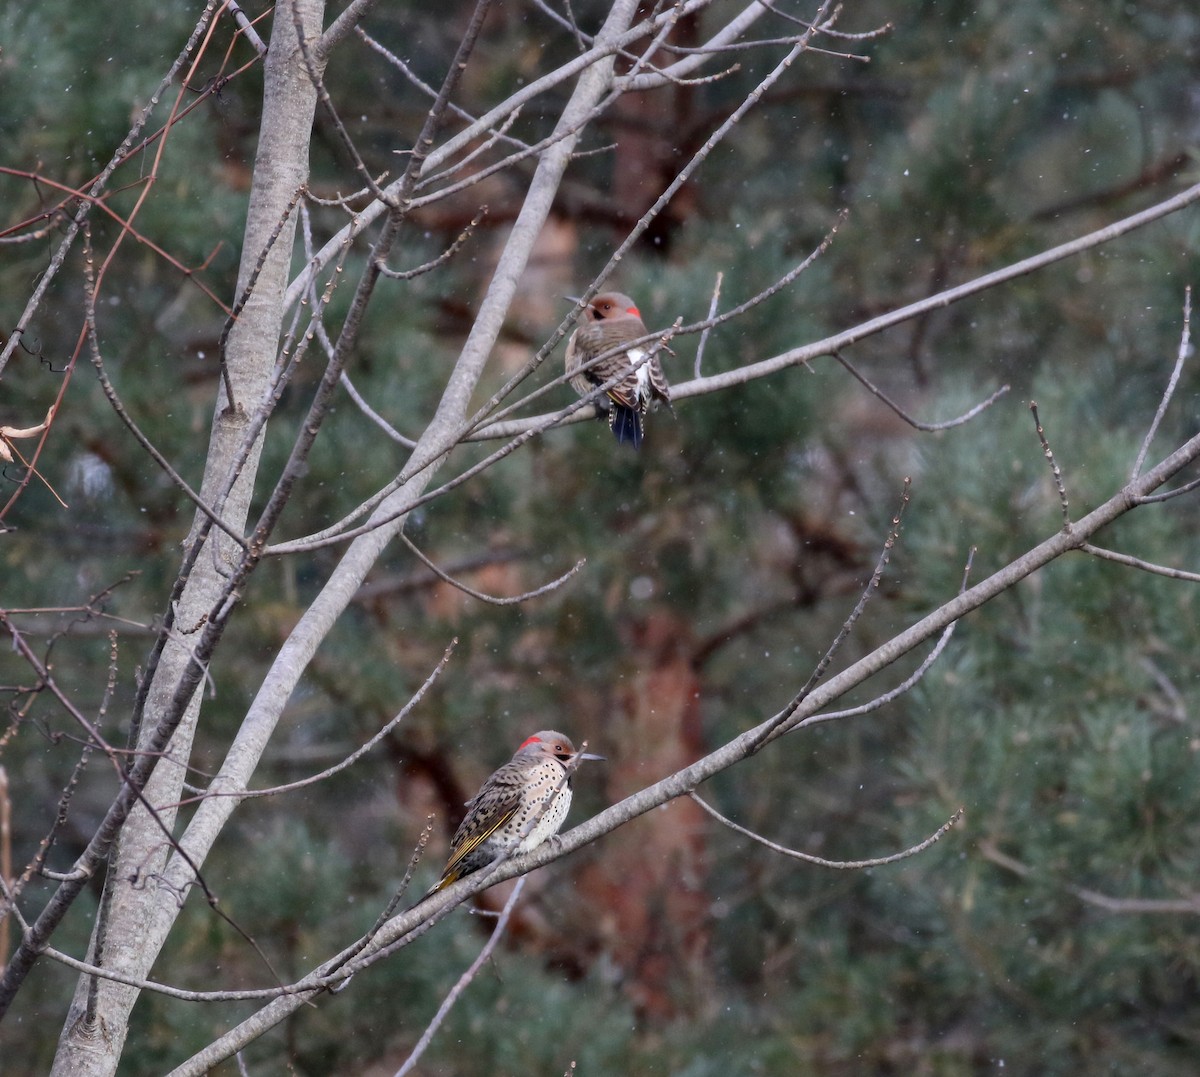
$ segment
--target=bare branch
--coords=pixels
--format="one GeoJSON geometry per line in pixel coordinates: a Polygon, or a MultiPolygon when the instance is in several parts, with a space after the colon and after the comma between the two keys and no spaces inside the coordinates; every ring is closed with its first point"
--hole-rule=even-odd
{"type": "Polygon", "coordinates": [[[1095,546],[1085,542],[1079,549],[1094,556],[1130,567],[1169,578],[1191,582],[1200,582],[1200,573],[1187,571],[1154,564],[1145,560],[1095,546]]]}
{"type": "Polygon", "coordinates": [[[524,886],[525,878],[519,878],[506,902],[490,937],[479,954],[446,996],[407,1059],[396,1073],[396,1077],[408,1074],[419,1061],[452,1007],[494,951],[507,926],[509,919],[524,886]]]}
{"type": "MultiPolygon", "coordinates": [[[[672,400],[676,402],[695,396],[700,396],[750,382],[836,352],[894,326],[988,290],[1105,243],[1183,209],[1200,199],[1200,183],[1152,207],[1058,246],[867,321],[837,334],[740,368],[672,385],[672,400]]],[[[542,421],[542,415],[482,427],[470,436],[470,440],[514,437],[542,421]]],[[[680,333],[690,332],[694,327],[684,326],[680,333]]],[[[582,421],[590,416],[577,416],[574,421],[582,421]]],[[[573,421],[564,417],[560,422],[573,421]]]]}
{"type": "Polygon", "coordinates": [[[85,227],[84,248],[84,280],[85,324],[91,360],[103,392],[113,410],[138,443],[177,488],[216,526],[244,550],[246,545],[240,533],[229,525],[183,478],[143,432],[127,411],[108,376],[100,349],[96,319],[96,300],[94,266],[89,231],[85,227]]]}
{"type": "MultiPolygon", "coordinates": [[[[355,404],[367,419],[375,425],[390,439],[408,449],[415,448],[417,442],[400,433],[382,416],[376,412],[359,392],[343,368],[340,377],[340,383],[355,404]]],[[[332,345],[322,327],[317,330],[328,353],[332,351],[332,345]]]]}
{"type": "Polygon", "coordinates": [[[993,404],[1010,390],[1007,384],[1001,386],[983,401],[975,405],[961,416],[941,422],[933,423],[922,423],[908,414],[857,370],[839,351],[834,351],[833,356],[849,373],[907,424],[918,430],[925,432],[932,432],[949,429],[969,422],[993,404]]]}
{"type": "Polygon", "coordinates": [[[885,865],[909,858],[931,847],[963,817],[964,810],[961,806],[949,819],[931,835],[922,841],[900,852],[877,858],[851,861],[834,861],[785,847],[739,825],[717,811],[692,791],[690,798],[715,820],[735,832],[751,839],[776,853],[814,865],[839,870],[859,870],[885,865]]]}
{"type": "Polygon", "coordinates": [[[383,276],[391,279],[408,281],[433,270],[449,261],[461,248],[488,211],[488,206],[482,205],[471,221],[447,249],[436,257],[416,268],[403,271],[390,269],[385,264],[379,267],[383,276]]]}
{"type": "Polygon", "coordinates": [[[1200,486],[1200,478],[1192,480],[1181,486],[1170,490],[1144,496],[1139,499],[1138,504],[1145,504],[1162,503],[1192,492],[1200,486]]]}
{"type": "Polygon", "coordinates": [[[325,31],[317,43],[314,51],[319,59],[323,62],[328,59],[335,47],[352,31],[359,30],[359,24],[377,6],[378,0],[352,0],[349,4],[325,31]]]}
{"type": "Polygon", "coordinates": [[[106,188],[113,173],[126,159],[131,148],[160,102],[162,95],[177,79],[180,70],[194,59],[196,47],[206,32],[218,8],[217,0],[208,0],[186,44],[175,60],[101,173],[89,186],[84,198],[72,217],[66,233],[47,267],[39,276],[37,283],[0,354],[0,374],[2,374],[13,352],[20,342],[51,284],[57,275],[98,197],[106,188]]]}
{"type": "Polygon", "coordinates": [[[223,6],[234,18],[239,30],[259,55],[260,59],[265,57],[268,48],[257,32],[253,23],[235,0],[224,0],[223,6]]]}
{"type": "Polygon", "coordinates": [[[1071,523],[1068,499],[1061,472],[1044,432],[1040,419],[1036,402],[1031,400],[1029,407],[1035,421],[1036,431],[1042,448],[1043,454],[1049,462],[1054,479],[1059,499],[1063,520],[1063,530],[1069,533],[1071,529],[1071,523]]]}
{"type": "Polygon", "coordinates": [[[733,371],[725,372],[672,387],[672,398],[681,399],[744,383],[829,354],[924,313],[942,308],[1098,246],[1181,210],[1200,200],[1200,182],[1178,194],[1137,213],[1050,249],[869,320],[841,333],[733,371]]]}
{"type": "Polygon", "coordinates": [[[486,594],[472,588],[451,576],[440,568],[419,549],[402,530],[398,536],[416,557],[440,579],[473,598],[491,605],[504,606],[519,604],[557,589],[583,568],[587,560],[581,557],[569,571],[554,580],[536,589],[513,596],[501,597],[486,594]]]}
{"type": "MultiPolygon", "coordinates": [[[[703,782],[729,768],[758,749],[765,732],[771,741],[787,734],[810,716],[966,615],[1083,542],[1133,508],[1133,497],[1147,494],[1200,457],[1200,438],[1198,434],[1153,468],[1077,521],[1069,535],[1061,530],[895,636],[819,686],[780,724],[776,715],[686,767],[599,813],[549,843],[500,865],[494,870],[470,875],[389,923],[376,944],[382,947],[412,938],[421,928],[479,890],[526,872],[570,853],[664,803],[693,791],[703,782]]],[[[297,985],[297,991],[307,987],[308,993],[273,1001],[172,1072],[171,1077],[196,1077],[287,1017],[317,991],[331,968],[337,969],[340,957],[315,969],[297,985]]]]}
{"type": "MultiPolygon", "coordinates": [[[[420,165],[419,178],[423,178],[450,160],[463,148],[496,128],[511,112],[553,89],[571,81],[589,68],[599,65],[611,65],[612,57],[632,43],[655,33],[668,19],[675,21],[709,6],[712,0],[682,0],[667,13],[661,13],[631,26],[624,25],[619,33],[598,35],[595,46],[585,53],[526,85],[439,147],[431,149],[420,165]]],[[[353,240],[385,210],[384,204],[375,200],[324,246],[310,265],[294,279],[287,292],[286,302],[291,306],[305,294],[308,278],[324,266],[342,244],[353,240]]],[[[594,102],[584,111],[571,117],[568,127],[583,122],[594,106],[594,102]]],[[[605,88],[609,88],[616,81],[605,77],[605,88]]],[[[759,15],[764,10],[753,3],[759,15]]]]}
{"type": "Polygon", "coordinates": [[[1192,288],[1186,285],[1183,313],[1183,324],[1179,349],[1174,367],[1153,420],[1146,434],[1134,464],[1131,478],[1136,478],[1140,473],[1151,444],[1155,436],[1179,381],[1184,363],[1190,351],[1190,325],[1192,288]]]}
{"type": "MultiPolygon", "coordinates": [[[[503,141],[520,149],[528,149],[527,144],[506,134],[520,112],[520,106],[515,107],[509,115],[501,118],[499,124],[493,129],[455,103],[451,103],[449,107],[452,113],[465,121],[475,129],[488,136],[482,145],[489,147],[496,142],[503,141]]],[[[359,27],[355,27],[355,32],[365,44],[380,55],[390,64],[398,69],[410,83],[431,99],[436,99],[437,91],[419,78],[404,61],[359,27]]],[[[461,166],[463,161],[442,173],[447,174],[461,166]]],[[[479,151],[472,151],[467,159],[473,157],[479,151]]],[[[418,186],[420,188],[428,180],[423,180],[418,186]]]]}
{"type": "Polygon", "coordinates": [[[318,773],[290,783],[263,789],[226,792],[219,790],[207,790],[198,797],[181,803],[189,803],[215,796],[231,796],[243,799],[276,795],[291,792],[325,780],[350,767],[369,752],[397,727],[419,703],[446,667],[459,640],[455,637],[445,650],[441,659],[423,683],[413,694],[401,710],[360,747],[338,763],[318,773]]]}
{"type": "Polygon", "coordinates": [[[755,751],[770,739],[774,739],[778,732],[795,714],[828,669],[837,651],[848,637],[854,625],[877,590],[885,569],[890,560],[891,551],[898,540],[901,521],[910,496],[911,480],[907,476],[904,480],[900,506],[893,518],[874,571],[855,606],[844,622],[824,655],[809,677],[805,684],[786,707],[761,726],[753,742],[755,751]]]}
{"type": "MultiPolygon", "coordinates": [[[[353,597],[355,602],[369,602],[382,597],[405,594],[428,588],[438,583],[440,578],[430,572],[412,572],[397,576],[377,578],[361,586],[353,597]]],[[[491,565],[529,558],[535,556],[531,551],[521,549],[499,548],[461,558],[445,566],[445,570],[453,575],[491,565]]]]}
{"type": "MultiPolygon", "coordinates": [[[[697,350],[694,362],[694,377],[699,378],[702,374],[702,364],[704,352],[713,326],[709,324],[702,332],[697,346],[697,350]]],[[[724,272],[718,272],[716,278],[708,312],[707,321],[713,323],[715,319],[719,302],[724,272]]]]}
{"type": "Polygon", "coordinates": [[[75,970],[94,978],[106,980],[169,997],[191,1002],[248,1001],[273,999],[292,993],[292,988],[283,984],[268,988],[221,991],[198,991],[179,988],[153,980],[135,977],[112,969],[80,960],[50,946],[45,946],[41,952],[45,956],[75,970]]]}
{"type": "Polygon", "coordinates": [[[844,40],[856,41],[871,40],[892,32],[894,28],[893,24],[889,22],[872,30],[860,32],[849,32],[837,30],[828,22],[819,26],[776,8],[771,0],[757,0],[774,15],[796,25],[816,30],[823,35],[844,40]]]}

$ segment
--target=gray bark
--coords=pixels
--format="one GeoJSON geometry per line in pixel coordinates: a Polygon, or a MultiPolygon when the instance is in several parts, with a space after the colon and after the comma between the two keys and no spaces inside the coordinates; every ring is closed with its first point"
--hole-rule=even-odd
{"type": "MultiPolygon", "coordinates": [[[[266,250],[253,290],[228,338],[225,362],[235,401],[230,404],[223,383],[216,404],[202,489],[204,502],[214,505],[230,481],[230,469],[241,448],[253,412],[262,398],[272,373],[282,322],[296,217],[293,213],[271,245],[270,239],[307,176],[309,145],[317,95],[298,50],[291,9],[278,8],[265,70],[263,115],[239,273],[238,295],[242,295],[266,250]]],[[[131,813],[121,833],[107,882],[105,914],[98,919],[91,946],[91,961],[128,976],[146,978],[180,909],[180,894],[156,883],[171,854],[160,825],[140,806],[131,813]]],[[[98,1077],[116,1072],[138,989],[85,976],[80,979],[62,1036],[52,1073],[64,1077],[98,1077]]],[[[192,569],[176,607],[177,635],[166,645],[149,691],[139,743],[145,742],[190,661],[187,632],[200,623],[221,595],[229,562],[238,549],[214,528],[192,569]]],[[[164,758],[156,767],[144,792],[151,805],[171,805],[178,802],[201,706],[201,691],[196,692],[170,743],[171,762],[164,758]]],[[[235,530],[244,531],[261,447],[260,437],[218,509],[235,530]]],[[[295,0],[307,34],[314,38],[321,32],[324,0],[295,0]]],[[[164,806],[157,812],[162,823],[173,829],[176,811],[164,806]]],[[[198,513],[188,543],[195,541],[205,521],[198,513]]]]}

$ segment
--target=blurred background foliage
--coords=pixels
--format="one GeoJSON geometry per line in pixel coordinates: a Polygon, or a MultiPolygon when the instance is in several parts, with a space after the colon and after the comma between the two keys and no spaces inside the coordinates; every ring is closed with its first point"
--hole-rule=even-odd
{"type": "MultiPolygon", "coordinates": [[[[530,730],[556,726],[610,758],[577,778],[576,821],[773,713],[802,685],[868,580],[908,474],[915,485],[884,585],[836,661],[843,666],[954,593],[971,546],[978,580],[1059,527],[1058,502],[1025,405],[1035,397],[1078,516],[1126,478],[1178,351],[1184,286],[1200,279],[1194,208],[1053,268],[864,341],[846,355],[915,416],[948,419],[1007,382],[1013,391],[967,427],[916,435],[828,359],[653,415],[642,455],[619,452],[600,424],[556,430],[413,517],[408,533],[427,554],[481,590],[518,594],[586,558],[588,567],[560,591],[517,607],[486,607],[438,583],[403,547],[393,547],[317,656],[282,725],[260,784],[292,780],[339,760],[394,714],[457,636],[452,667],[382,751],[320,786],[247,804],[204,872],[225,909],[291,978],[365,930],[400,879],[428,812],[438,817],[419,885],[435,870],[464,801],[530,730]]],[[[870,716],[793,735],[700,791],[724,812],[778,842],[837,860],[882,855],[918,841],[963,805],[966,822],[919,858],[862,873],[834,872],[787,861],[718,828],[689,803],[671,804],[532,878],[512,935],[438,1034],[423,1071],[448,1075],[539,1073],[762,1074],[1193,1073],[1200,1034],[1200,938],[1192,914],[1135,915],[1096,898],[1182,899],[1200,894],[1200,637],[1195,588],[1075,555],[1026,581],[969,619],[919,688],[870,716]]],[[[1103,225],[1197,180],[1200,12],[1186,2],[878,2],[848,11],[842,29],[895,28],[862,48],[870,63],[810,54],[709,159],[614,279],[655,326],[704,316],[718,271],[726,310],[807,257],[845,206],[851,213],[825,256],[784,293],[711,334],[704,374],[763,359],[1103,225]]],[[[161,614],[191,515],[187,504],[126,435],[81,359],[38,467],[71,508],[34,482],[8,514],[0,546],[1,602],[53,658],[55,675],[87,714],[101,703],[115,626],[120,670],[103,726],[119,740],[150,633],[67,611],[106,588],[106,611],[147,625],[161,614]]],[[[105,161],[188,33],[199,5],[130,0],[117,20],[104,8],[47,0],[0,10],[1,164],[79,186],[105,161]]],[[[666,180],[765,72],[770,49],[717,82],[627,98],[593,130],[568,182],[480,393],[481,402],[538,346],[666,180]]],[[[522,189],[516,173],[423,211],[395,262],[415,266],[446,246],[486,200],[488,221],[447,270],[380,288],[350,374],[375,409],[409,436],[431,415],[522,189]]],[[[125,241],[103,284],[99,322],[107,367],[130,412],[188,479],[198,484],[214,391],[221,310],[148,247],[125,241]]],[[[246,1052],[250,1071],[392,1073],[489,928],[463,914],[246,1052]]],[[[138,225],[227,302],[233,293],[262,82],[254,67],[175,127],[138,225]]],[[[339,555],[330,550],[264,565],[214,667],[195,766],[212,771],[274,652],[339,555]]],[[[74,728],[7,648],[0,658],[16,863],[32,856],[78,755],[74,728]]],[[[287,537],[325,527],[394,475],[405,453],[342,398],[282,525],[287,537]]],[[[328,82],[371,168],[391,168],[418,128],[426,100],[359,41],[334,56],[328,82]]],[[[0,422],[31,426],[55,397],[83,318],[78,247],[0,388],[0,422]]],[[[462,101],[475,114],[574,47],[530,5],[504,5],[491,16],[462,101]]],[[[185,988],[270,982],[251,948],[193,895],[156,976],[185,988]]],[[[136,1010],[125,1073],[160,1073],[246,1011],[145,996],[136,1010]]],[[[467,16],[409,1],[380,6],[367,30],[437,83],[467,16]]],[[[1200,568],[1195,497],[1139,510],[1102,537],[1108,546],[1174,567],[1200,568]]],[[[3,1033],[32,1073],[47,1068],[73,982],[64,969],[42,962],[3,1033]]],[[[2,249],[0,328],[10,329],[60,233],[57,221],[41,241],[2,249]]],[[[50,864],[61,869],[89,837],[114,788],[107,765],[92,761],[50,864]]],[[[281,464],[321,366],[312,360],[288,391],[264,456],[264,477],[281,464]]],[[[330,197],[354,184],[342,150],[324,117],[313,140],[313,190],[330,197]]],[[[1154,447],[1159,454],[1196,430],[1197,374],[1189,368],[1154,447]]],[[[53,195],[19,176],[0,175],[6,225],[35,214],[53,195]]],[[[149,162],[126,165],[114,208],[131,209],[149,162]]],[[[79,911],[55,942],[81,955],[89,927],[79,911]]],[[[681,340],[668,376],[691,378],[695,343],[681,340]]],[[[317,243],[341,224],[339,210],[312,208],[317,243]]],[[[225,23],[194,80],[204,83],[231,34],[225,23]]],[[[731,4],[679,29],[694,44],[731,4]]],[[[96,247],[111,245],[117,225],[93,214],[96,247]]],[[[605,4],[575,3],[580,25],[597,26],[605,4]]],[[[535,132],[550,105],[523,116],[515,133],[535,132]]],[[[853,700],[896,684],[911,660],[853,700]]],[[[789,23],[761,21],[762,37],[792,33],[789,23]]],[[[484,452],[467,446],[451,459],[457,469],[484,452]]]]}

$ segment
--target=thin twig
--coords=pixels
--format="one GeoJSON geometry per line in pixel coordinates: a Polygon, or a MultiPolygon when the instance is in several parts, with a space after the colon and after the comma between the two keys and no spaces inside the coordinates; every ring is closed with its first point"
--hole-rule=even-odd
{"type": "Polygon", "coordinates": [[[338,763],[318,773],[296,781],[263,789],[224,792],[220,790],[206,790],[200,796],[181,802],[178,806],[215,796],[231,796],[243,799],[277,795],[294,791],[325,780],[350,767],[369,752],[401,722],[421,701],[427,692],[446,667],[458,642],[457,636],[450,642],[437,665],[400,711],[362,745],[338,763]]]}
{"type": "Polygon", "coordinates": [[[1187,571],[1154,564],[1145,560],[1098,547],[1089,543],[1085,543],[1080,546],[1080,550],[1100,558],[1144,571],[1174,579],[1192,582],[1200,582],[1200,573],[1187,571]]]}
{"type": "Polygon", "coordinates": [[[1063,532],[1070,533],[1072,526],[1067,495],[1061,472],[1047,439],[1040,419],[1036,402],[1031,400],[1029,407],[1035,422],[1036,431],[1042,448],[1043,454],[1049,462],[1056,486],[1063,520],[1063,532]]]}
{"type": "Polygon", "coordinates": [[[413,269],[405,270],[394,270],[382,264],[379,268],[383,276],[393,280],[407,281],[432,271],[449,261],[461,248],[488,211],[488,207],[482,204],[470,222],[448,248],[434,258],[413,269]]]}
{"type": "Polygon", "coordinates": [[[90,228],[84,228],[84,297],[86,333],[92,363],[105,396],[113,410],[135,439],[177,488],[216,526],[241,548],[246,549],[246,544],[240,533],[233,528],[193,489],[142,431],[125,407],[108,376],[100,348],[96,318],[96,301],[94,267],[90,234],[90,228]]]}
{"type": "Polygon", "coordinates": [[[218,6],[216,0],[208,0],[188,40],[98,177],[92,182],[71,221],[47,268],[40,273],[34,290],[0,352],[0,374],[2,374],[13,352],[20,342],[41,302],[61,268],[81,228],[115,171],[128,157],[129,151],[161,101],[162,95],[177,79],[182,66],[192,61],[198,44],[209,28],[218,6]]]}
{"type": "Polygon", "coordinates": [[[858,41],[874,39],[891,32],[894,28],[893,23],[885,23],[873,30],[858,32],[849,32],[837,30],[828,22],[824,25],[816,26],[810,22],[780,10],[769,0],[756,0],[760,4],[768,9],[773,14],[791,23],[815,30],[824,35],[845,40],[858,41]]]}
{"type": "Polygon", "coordinates": [[[898,540],[901,521],[910,496],[911,478],[904,477],[900,506],[893,518],[874,571],[855,606],[844,622],[826,652],[809,677],[805,684],[786,706],[767,722],[761,725],[754,735],[752,751],[756,752],[771,740],[776,739],[789,725],[797,711],[824,675],[836,654],[877,590],[885,569],[890,560],[891,551],[898,540]]]}
{"type": "Polygon", "coordinates": [[[284,984],[268,988],[221,991],[206,991],[186,990],[152,980],[139,978],[77,959],[48,945],[41,949],[40,954],[93,978],[106,980],[173,998],[193,1002],[207,1002],[269,1000],[288,995],[300,993],[306,989],[284,984]]]}
{"type": "MultiPolygon", "coordinates": [[[[719,55],[725,53],[760,49],[767,47],[786,45],[794,45],[800,42],[808,42],[811,35],[807,34],[768,39],[754,39],[718,45],[705,45],[694,47],[686,47],[667,43],[662,46],[662,51],[677,55],[690,56],[704,56],[719,55]]],[[[806,43],[806,52],[830,56],[834,58],[869,63],[870,57],[860,54],[837,52],[806,43]]]]}
{"type": "MultiPolygon", "coordinates": [[[[372,602],[380,598],[411,593],[428,588],[438,583],[438,577],[431,573],[414,571],[397,576],[375,578],[359,587],[352,599],[358,603],[372,602]]],[[[519,548],[497,548],[461,558],[446,565],[444,569],[453,575],[491,565],[526,559],[535,556],[531,551],[519,548]]]]}
{"type": "Polygon", "coordinates": [[[957,624],[956,622],[948,626],[943,632],[934,647],[914,672],[900,684],[865,703],[854,707],[838,711],[816,713],[798,725],[807,726],[858,716],[872,712],[892,702],[915,687],[942,654],[952,635],[957,624]]]}
{"type": "Polygon", "coordinates": [[[804,699],[829,668],[836,653],[864,611],[867,604],[877,591],[885,570],[890,560],[891,553],[898,541],[904,512],[910,500],[912,481],[907,475],[903,481],[900,503],[891,521],[891,525],[870,580],[864,588],[855,606],[844,622],[826,652],[793,702],[793,707],[804,699]]]}
{"type": "MultiPolygon", "coordinates": [[[[957,620],[946,626],[934,647],[914,672],[897,686],[862,705],[838,711],[815,713],[797,724],[797,728],[845,718],[860,716],[878,709],[911,690],[925,675],[945,649],[957,625],[957,620]]],[[[976,550],[973,546],[969,551],[963,572],[959,593],[963,593],[966,589],[976,550]]]]}
{"type": "Polygon", "coordinates": [[[418,548],[402,530],[399,534],[400,539],[421,562],[443,581],[473,598],[491,605],[504,606],[519,604],[552,591],[560,587],[585,566],[587,560],[581,557],[569,571],[556,579],[538,588],[514,596],[504,597],[494,596],[474,589],[454,578],[440,568],[418,548]]]}
{"type": "MultiPolygon", "coordinates": [[[[299,5],[292,4],[293,25],[298,46],[312,84],[329,117],[338,138],[349,157],[353,168],[361,176],[375,198],[392,210],[396,209],[397,205],[391,196],[380,187],[368,169],[342,120],[325,85],[323,74],[327,53],[321,53],[322,40],[318,38],[317,49],[311,48],[304,30],[303,19],[299,5]]],[[[359,0],[357,6],[363,6],[364,0],[359,0]]],[[[365,0],[368,5],[375,0],[365,0]]]]}
{"type": "Polygon", "coordinates": [[[461,976],[446,996],[407,1059],[396,1073],[396,1077],[403,1077],[411,1071],[427,1048],[452,1007],[494,951],[507,926],[512,912],[521,893],[526,880],[523,876],[516,883],[486,944],[469,967],[461,976]]]}
{"type": "MultiPolygon", "coordinates": [[[[709,325],[702,332],[697,347],[694,363],[694,378],[702,377],[702,362],[705,349],[713,326],[709,325]]],[[[720,297],[722,283],[724,274],[718,270],[709,308],[708,318],[710,322],[715,318],[720,297]]]]}
{"type": "Polygon", "coordinates": [[[1200,487],[1200,476],[1179,487],[1165,491],[1137,497],[1137,504],[1141,505],[1158,503],[1162,503],[1187,494],[1200,487]]]}
{"type": "MultiPolygon", "coordinates": [[[[367,419],[379,428],[389,439],[406,448],[411,449],[415,448],[417,443],[414,439],[408,438],[393,427],[385,418],[375,411],[357,389],[344,369],[340,376],[340,383],[355,404],[367,419]]],[[[318,326],[318,333],[327,352],[332,353],[332,344],[322,326],[318,326]]]]}
{"type": "Polygon", "coordinates": [[[1146,434],[1134,464],[1131,475],[1132,479],[1138,478],[1151,444],[1155,436],[1179,381],[1184,363],[1190,351],[1191,285],[1185,287],[1185,296],[1183,312],[1183,325],[1180,344],[1175,364],[1153,420],[1146,434]]]}
{"type": "Polygon", "coordinates": [[[931,835],[919,843],[900,852],[877,858],[852,861],[837,861],[827,859],[780,845],[730,820],[708,804],[694,792],[690,792],[689,797],[713,818],[728,828],[784,856],[823,867],[841,870],[858,870],[880,866],[906,859],[931,847],[964,816],[964,808],[960,807],[950,818],[931,835]]]}
{"type": "Polygon", "coordinates": [[[907,424],[918,430],[925,432],[934,432],[948,429],[967,423],[988,408],[1009,391],[1009,384],[1002,385],[987,398],[974,406],[961,416],[941,422],[931,423],[921,422],[908,414],[857,370],[839,351],[835,350],[832,355],[849,373],[907,424]]]}

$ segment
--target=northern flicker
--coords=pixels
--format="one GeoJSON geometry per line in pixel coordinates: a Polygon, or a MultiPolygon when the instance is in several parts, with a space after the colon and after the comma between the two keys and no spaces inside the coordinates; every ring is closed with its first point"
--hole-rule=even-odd
{"type": "Polygon", "coordinates": [[[610,354],[584,369],[590,361],[624,343],[648,335],[636,305],[627,295],[609,292],[598,295],[581,312],[579,324],[568,341],[565,363],[572,387],[582,396],[617,377],[626,374],[595,401],[598,412],[607,412],[610,428],[620,443],[631,443],[636,450],[642,442],[645,416],[653,400],[661,400],[670,406],[670,389],[657,355],[636,366],[649,353],[649,344],[643,344],[610,354]]]}
{"type": "Polygon", "coordinates": [[[510,761],[494,772],[467,806],[466,815],[452,838],[450,857],[437,884],[428,891],[425,898],[492,863],[499,855],[528,853],[556,834],[563,824],[572,800],[569,768],[578,759],[603,759],[595,754],[577,753],[569,739],[556,731],[541,731],[524,740],[510,761]]]}

